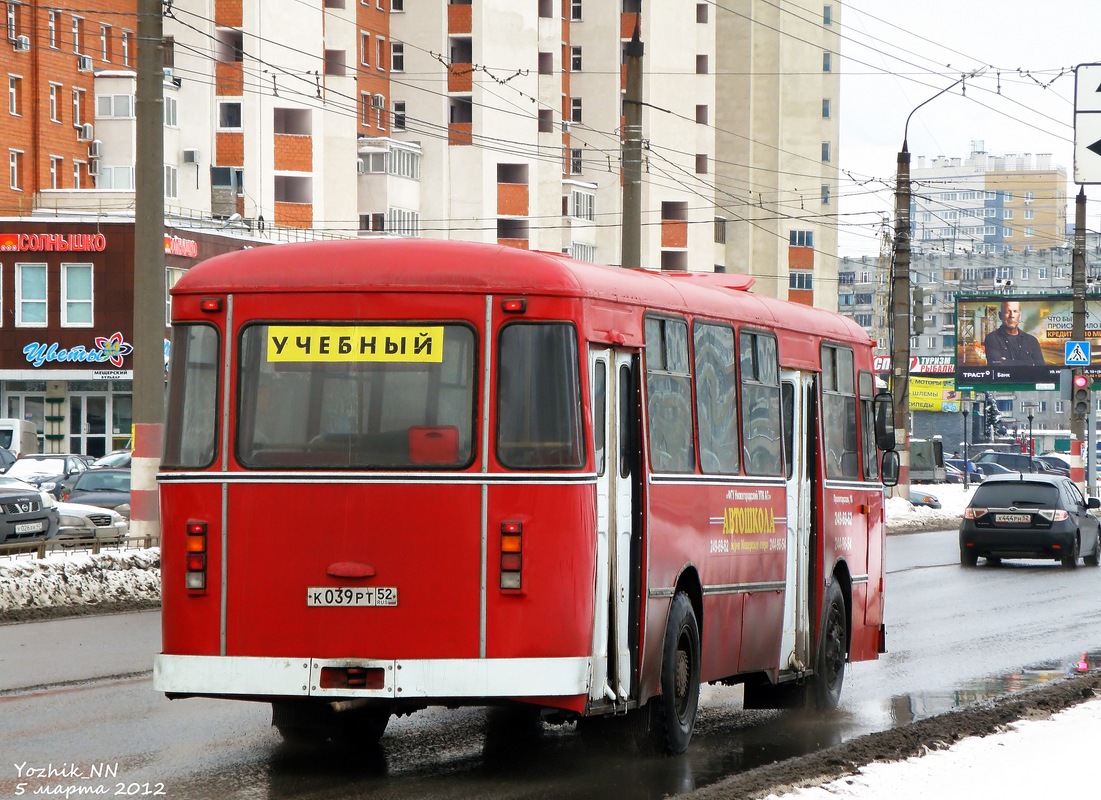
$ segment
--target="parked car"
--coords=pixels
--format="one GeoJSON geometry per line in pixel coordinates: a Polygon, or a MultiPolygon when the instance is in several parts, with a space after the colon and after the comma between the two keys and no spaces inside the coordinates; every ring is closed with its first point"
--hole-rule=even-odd
{"type": "Polygon", "coordinates": [[[976,469],[983,475],[984,479],[992,475],[1017,474],[1014,470],[997,463],[992,462],[975,462],[976,469]]]}
{"type": "Polygon", "coordinates": [[[0,475],[0,544],[29,542],[52,539],[58,534],[59,518],[54,497],[30,484],[0,475]]]}
{"type": "Polygon", "coordinates": [[[88,469],[89,460],[86,456],[75,454],[36,454],[20,457],[9,468],[5,474],[22,480],[52,494],[55,498],[59,498],[61,485],[65,478],[88,469]]]}
{"type": "Polygon", "coordinates": [[[129,533],[129,521],[118,512],[112,509],[78,503],[58,502],[56,505],[59,516],[59,526],[56,538],[64,546],[73,547],[72,540],[119,541],[129,533]]]}
{"type": "Polygon", "coordinates": [[[995,564],[1002,558],[1058,559],[1065,567],[1074,568],[1084,553],[1084,562],[1092,566],[1101,565],[1101,524],[1093,511],[1101,506],[1101,499],[1084,497],[1076,484],[1065,476],[1034,473],[1016,473],[1011,475],[991,476],[977,488],[961,520],[959,537],[961,565],[974,567],[980,556],[995,564]]]}
{"type": "Polygon", "coordinates": [[[17,459],[14,453],[5,447],[0,446],[0,473],[5,473],[17,459]]]}
{"type": "Polygon", "coordinates": [[[916,487],[912,486],[910,492],[910,501],[913,506],[923,506],[935,509],[941,509],[942,505],[937,497],[916,487]]]}
{"type": "Polygon", "coordinates": [[[132,451],[127,449],[113,451],[99,458],[92,462],[91,467],[96,468],[106,467],[115,468],[130,468],[132,463],[132,451]]]}
{"type": "Polygon", "coordinates": [[[116,510],[129,520],[130,513],[131,470],[127,469],[100,468],[86,470],[80,474],[70,488],[67,487],[61,499],[68,502],[74,502],[116,510]]]}
{"type": "MultiPolygon", "coordinates": [[[[984,478],[983,473],[979,471],[974,461],[967,458],[966,463],[969,481],[980,482],[984,478]]],[[[946,465],[952,465],[962,475],[965,463],[965,459],[946,459],[946,465]]]]}
{"type": "Polygon", "coordinates": [[[947,483],[954,484],[958,484],[962,483],[963,473],[960,469],[947,462],[945,464],[945,479],[947,483]]]}
{"type": "Polygon", "coordinates": [[[1055,454],[1046,454],[1035,457],[1041,461],[1051,470],[1055,471],[1059,474],[1066,476],[1070,476],[1070,463],[1064,458],[1055,454]]]}
{"type": "Polygon", "coordinates": [[[976,464],[994,462],[1016,472],[1027,473],[1062,474],[1056,470],[1050,467],[1043,461],[1026,453],[1014,453],[986,450],[975,459],[976,464]]]}

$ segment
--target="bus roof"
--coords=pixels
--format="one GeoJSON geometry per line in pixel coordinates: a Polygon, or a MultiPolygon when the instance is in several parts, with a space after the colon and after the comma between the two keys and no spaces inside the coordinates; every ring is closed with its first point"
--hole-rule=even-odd
{"type": "Polygon", "coordinates": [[[852,320],[832,312],[750,293],[753,277],[731,273],[665,272],[627,269],[576,261],[564,255],[478,243],[445,240],[388,238],[275,245],[233,252],[208,259],[189,269],[174,286],[171,293],[287,293],[368,291],[381,292],[433,292],[562,296],[641,306],[654,310],[738,319],[748,323],[806,332],[846,341],[867,342],[867,333],[852,320]]]}

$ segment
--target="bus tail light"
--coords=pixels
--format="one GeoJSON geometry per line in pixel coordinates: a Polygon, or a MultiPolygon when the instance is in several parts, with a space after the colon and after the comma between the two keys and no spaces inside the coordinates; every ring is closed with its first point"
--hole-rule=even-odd
{"type": "Polygon", "coordinates": [[[185,586],[190,591],[198,592],[206,590],[207,543],[207,523],[200,521],[189,521],[186,526],[186,561],[185,586]]]}
{"type": "Polygon", "coordinates": [[[501,525],[500,588],[517,590],[521,589],[522,541],[522,522],[503,522],[501,525]]]}

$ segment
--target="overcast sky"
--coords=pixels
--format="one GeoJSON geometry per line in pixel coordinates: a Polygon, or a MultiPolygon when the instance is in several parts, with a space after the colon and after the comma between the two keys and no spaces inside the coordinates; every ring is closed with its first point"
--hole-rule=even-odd
{"type": "MultiPolygon", "coordinates": [[[[893,216],[894,175],[907,117],[913,109],[970,71],[986,66],[986,74],[966,82],[965,97],[958,86],[918,110],[910,121],[907,139],[914,164],[919,156],[968,157],[974,140],[983,141],[985,151],[994,155],[1050,153],[1073,181],[1075,66],[1101,61],[1101,0],[843,0],[841,11],[842,75],[839,211],[841,215],[840,256],[879,253],[881,219],[893,216]]],[[[1101,186],[1086,186],[1088,227],[1097,231],[1101,214],[1101,186]]],[[[1068,185],[1068,221],[1073,222],[1077,184],[1068,185]]]]}

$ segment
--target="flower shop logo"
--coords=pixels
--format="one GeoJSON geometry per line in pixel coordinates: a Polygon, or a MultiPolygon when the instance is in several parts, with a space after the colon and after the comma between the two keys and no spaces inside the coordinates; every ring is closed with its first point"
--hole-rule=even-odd
{"type": "Polygon", "coordinates": [[[40,367],[47,363],[109,363],[118,368],[124,367],[124,358],[133,352],[133,346],[124,340],[122,333],[117,331],[109,337],[94,337],[94,349],[80,345],[67,348],[60,346],[57,342],[49,343],[32,342],[22,349],[26,359],[36,367],[40,367]]]}

